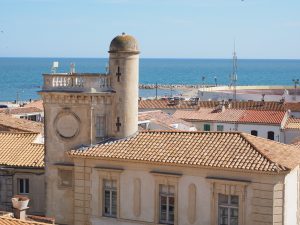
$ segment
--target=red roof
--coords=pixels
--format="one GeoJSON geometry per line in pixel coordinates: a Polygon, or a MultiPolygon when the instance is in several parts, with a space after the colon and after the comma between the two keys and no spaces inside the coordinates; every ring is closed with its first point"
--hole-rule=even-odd
{"type": "Polygon", "coordinates": [[[248,123],[254,123],[273,124],[281,124],[285,114],[285,112],[279,111],[265,111],[249,110],[245,110],[243,115],[239,118],[239,122],[248,123]]]}
{"type": "Polygon", "coordinates": [[[177,110],[173,116],[179,118],[189,121],[208,121],[231,122],[250,123],[271,124],[281,124],[285,114],[285,112],[281,111],[272,111],[250,110],[243,110],[231,109],[219,110],[206,108],[202,108],[196,111],[191,111],[177,110]]]}

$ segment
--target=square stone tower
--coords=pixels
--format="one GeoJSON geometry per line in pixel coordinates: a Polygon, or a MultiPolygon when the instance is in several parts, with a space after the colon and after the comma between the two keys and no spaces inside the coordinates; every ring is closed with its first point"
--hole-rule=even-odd
{"type": "Polygon", "coordinates": [[[55,217],[58,224],[74,224],[73,218],[74,214],[73,209],[73,203],[76,194],[73,191],[73,162],[65,155],[66,151],[85,145],[93,145],[110,138],[121,139],[135,134],[138,130],[138,86],[139,64],[139,51],[138,44],[134,37],[123,33],[112,40],[109,51],[109,74],[91,73],[60,73],[44,74],[44,85],[40,93],[44,102],[45,120],[45,136],[46,192],[46,208],[47,216],[55,217]]]}

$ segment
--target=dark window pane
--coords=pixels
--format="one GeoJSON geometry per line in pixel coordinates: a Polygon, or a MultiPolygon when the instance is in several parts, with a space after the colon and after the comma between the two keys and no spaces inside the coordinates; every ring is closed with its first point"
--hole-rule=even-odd
{"type": "Polygon", "coordinates": [[[25,193],[29,193],[29,179],[25,179],[25,193]]]}
{"type": "Polygon", "coordinates": [[[104,202],[105,200],[104,205],[104,210],[105,214],[110,214],[110,193],[109,191],[105,191],[104,202]]]}
{"type": "Polygon", "coordinates": [[[251,133],[251,135],[256,136],[258,136],[258,132],[256,130],[252,130],[251,133]]]}
{"type": "Polygon", "coordinates": [[[112,215],[115,216],[117,215],[117,192],[116,191],[112,191],[112,215]]]}
{"type": "Polygon", "coordinates": [[[273,131],[269,131],[268,134],[268,139],[273,140],[274,140],[274,132],[273,131]]]}
{"type": "Polygon", "coordinates": [[[219,205],[224,204],[228,204],[228,195],[219,194],[219,205]]]}
{"type": "Polygon", "coordinates": [[[240,204],[239,203],[239,197],[234,195],[232,195],[231,198],[231,204],[236,205],[240,204]]]}
{"type": "Polygon", "coordinates": [[[25,180],[21,179],[19,181],[19,193],[24,193],[24,181],[25,180]]]}

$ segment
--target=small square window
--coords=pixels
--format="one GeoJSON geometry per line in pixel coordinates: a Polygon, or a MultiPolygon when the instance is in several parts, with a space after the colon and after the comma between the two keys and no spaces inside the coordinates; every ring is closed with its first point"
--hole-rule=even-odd
{"type": "Polygon", "coordinates": [[[211,124],[204,124],[204,131],[210,131],[211,130],[210,125],[211,124]]]}
{"type": "Polygon", "coordinates": [[[217,125],[217,131],[224,131],[224,126],[222,125],[217,125]]]}
{"type": "Polygon", "coordinates": [[[66,170],[60,169],[58,172],[59,182],[59,186],[64,187],[72,187],[73,185],[73,171],[71,170],[66,170]]]}

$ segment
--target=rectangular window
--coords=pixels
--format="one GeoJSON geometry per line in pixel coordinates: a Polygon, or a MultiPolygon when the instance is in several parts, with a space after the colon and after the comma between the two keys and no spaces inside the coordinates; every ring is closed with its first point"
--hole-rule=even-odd
{"type": "Polygon", "coordinates": [[[23,179],[18,179],[18,190],[19,194],[29,194],[29,179],[26,178],[26,179],[21,178],[23,179]]]}
{"type": "Polygon", "coordinates": [[[239,197],[235,195],[229,195],[219,194],[218,197],[218,207],[219,215],[218,224],[221,225],[238,225],[238,217],[239,197]]]}
{"type": "Polygon", "coordinates": [[[116,217],[117,215],[117,184],[116,180],[106,180],[105,178],[104,183],[104,215],[110,217],[116,217]]]}
{"type": "Polygon", "coordinates": [[[204,131],[210,131],[210,124],[204,124],[204,131]]]}
{"type": "Polygon", "coordinates": [[[174,198],[175,191],[175,187],[171,185],[160,185],[159,200],[159,204],[160,204],[159,209],[159,213],[160,217],[159,220],[161,224],[174,224],[174,220],[175,204],[175,196],[174,198]]]}
{"type": "Polygon", "coordinates": [[[224,131],[224,126],[222,125],[217,125],[217,131],[224,131]]]}
{"type": "Polygon", "coordinates": [[[105,117],[106,116],[97,116],[96,119],[96,137],[105,137],[106,124],[105,117]]]}

